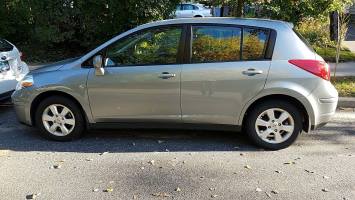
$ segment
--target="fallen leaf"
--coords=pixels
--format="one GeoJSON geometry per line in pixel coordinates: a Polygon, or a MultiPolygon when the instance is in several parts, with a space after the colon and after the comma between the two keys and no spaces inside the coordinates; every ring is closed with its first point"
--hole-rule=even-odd
{"type": "Polygon", "coordinates": [[[93,159],[89,158],[84,159],[87,161],[93,161],[93,159]]]}
{"type": "Polygon", "coordinates": [[[217,198],[219,196],[215,194],[210,196],[213,198],[217,198]]]}
{"type": "Polygon", "coordinates": [[[154,165],[156,163],[154,162],[156,161],[152,160],[148,162],[149,164],[154,165]]]}
{"type": "Polygon", "coordinates": [[[34,194],[26,195],[26,199],[35,199],[42,193],[36,193],[38,194],[34,194]]]}
{"type": "Polygon", "coordinates": [[[314,174],[313,173],[315,172],[305,169],[305,172],[310,173],[314,174]]]}
{"type": "Polygon", "coordinates": [[[157,193],[153,193],[152,195],[156,197],[165,197],[163,198],[168,197],[172,196],[164,192],[159,192],[157,193]]]}
{"type": "Polygon", "coordinates": [[[216,190],[216,188],[209,188],[210,191],[212,191],[216,190]]]}
{"type": "Polygon", "coordinates": [[[94,192],[99,192],[99,189],[95,188],[91,191],[94,192]]]}
{"type": "Polygon", "coordinates": [[[52,168],[55,169],[60,169],[61,167],[61,165],[53,165],[52,168]]]}
{"type": "Polygon", "coordinates": [[[262,192],[262,189],[260,188],[256,188],[256,192],[262,192]]]}
{"type": "Polygon", "coordinates": [[[244,168],[249,169],[251,169],[251,166],[247,165],[245,165],[244,168]]]}
{"type": "Polygon", "coordinates": [[[280,174],[281,172],[282,174],[282,171],[276,170],[275,172],[280,174]]]}
{"type": "Polygon", "coordinates": [[[271,193],[275,194],[279,194],[280,193],[276,190],[272,190],[271,193]]]}
{"type": "Polygon", "coordinates": [[[105,192],[109,192],[107,193],[112,192],[113,192],[113,188],[108,188],[102,191],[105,192]]]}
{"type": "Polygon", "coordinates": [[[104,152],[102,153],[98,154],[100,155],[105,155],[109,153],[110,152],[104,152]]]}
{"type": "Polygon", "coordinates": [[[286,162],[283,164],[287,165],[296,164],[296,162],[292,161],[288,161],[290,162],[286,162]]]}
{"type": "Polygon", "coordinates": [[[181,190],[178,186],[175,190],[175,191],[180,192],[181,190]]]}
{"type": "Polygon", "coordinates": [[[323,188],[322,191],[324,192],[328,192],[330,191],[326,188],[323,188]]]}
{"type": "Polygon", "coordinates": [[[268,196],[267,197],[271,198],[271,195],[267,192],[264,193],[268,196]]]}

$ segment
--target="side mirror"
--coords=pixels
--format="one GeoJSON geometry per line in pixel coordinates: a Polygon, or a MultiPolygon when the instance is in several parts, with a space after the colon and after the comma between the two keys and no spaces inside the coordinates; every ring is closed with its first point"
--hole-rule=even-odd
{"type": "Polygon", "coordinates": [[[103,67],[103,63],[102,59],[103,60],[101,55],[96,55],[93,59],[93,65],[95,69],[95,75],[98,76],[103,76],[105,73],[105,71],[103,67]]]}

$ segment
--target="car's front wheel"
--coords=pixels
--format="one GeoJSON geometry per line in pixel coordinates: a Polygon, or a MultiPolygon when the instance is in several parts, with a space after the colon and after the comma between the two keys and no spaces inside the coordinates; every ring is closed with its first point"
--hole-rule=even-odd
{"type": "Polygon", "coordinates": [[[286,101],[280,101],[276,100],[274,101],[266,101],[259,104],[252,108],[248,113],[247,118],[245,124],[245,130],[253,142],[262,147],[268,149],[276,150],[288,147],[296,140],[298,136],[302,131],[302,116],[298,108],[292,104],[286,101]]]}
{"type": "Polygon", "coordinates": [[[76,103],[69,99],[61,96],[55,96],[44,99],[38,106],[35,117],[36,125],[40,130],[41,135],[48,139],[51,139],[59,141],[69,141],[80,137],[84,131],[85,127],[85,122],[80,109],[76,103]]]}

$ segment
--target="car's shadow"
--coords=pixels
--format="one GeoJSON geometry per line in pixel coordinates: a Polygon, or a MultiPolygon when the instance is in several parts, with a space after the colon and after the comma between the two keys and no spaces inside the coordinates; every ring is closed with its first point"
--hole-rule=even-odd
{"type": "Polygon", "coordinates": [[[244,134],[236,132],[210,131],[186,130],[123,130],[103,130],[87,131],[84,137],[78,140],[69,142],[57,142],[44,139],[39,136],[37,129],[25,126],[17,122],[12,105],[0,105],[0,149],[6,149],[16,151],[38,151],[61,152],[85,152],[89,153],[112,152],[182,152],[215,151],[257,151],[262,150],[252,145],[244,134]]]}

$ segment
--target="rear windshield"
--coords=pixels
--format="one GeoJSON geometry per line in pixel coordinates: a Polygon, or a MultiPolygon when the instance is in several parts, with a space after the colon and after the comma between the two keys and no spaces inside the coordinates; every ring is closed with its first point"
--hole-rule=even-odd
{"type": "Polygon", "coordinates": [[[13,50],[13,47],[10,43],[3,39],[0,39],[0,52],[11,51],[13,50]]]}
{"type": "Polygon", "coordinates": [[[293,29],[293,30],[297,36],[302,40],[300,41],[304,41],[303,42],[310,50],[314,52],[314,50],[312,46],[310,44],[306,39],[307,38],[305,38],[295,29],[293,29]]]}

